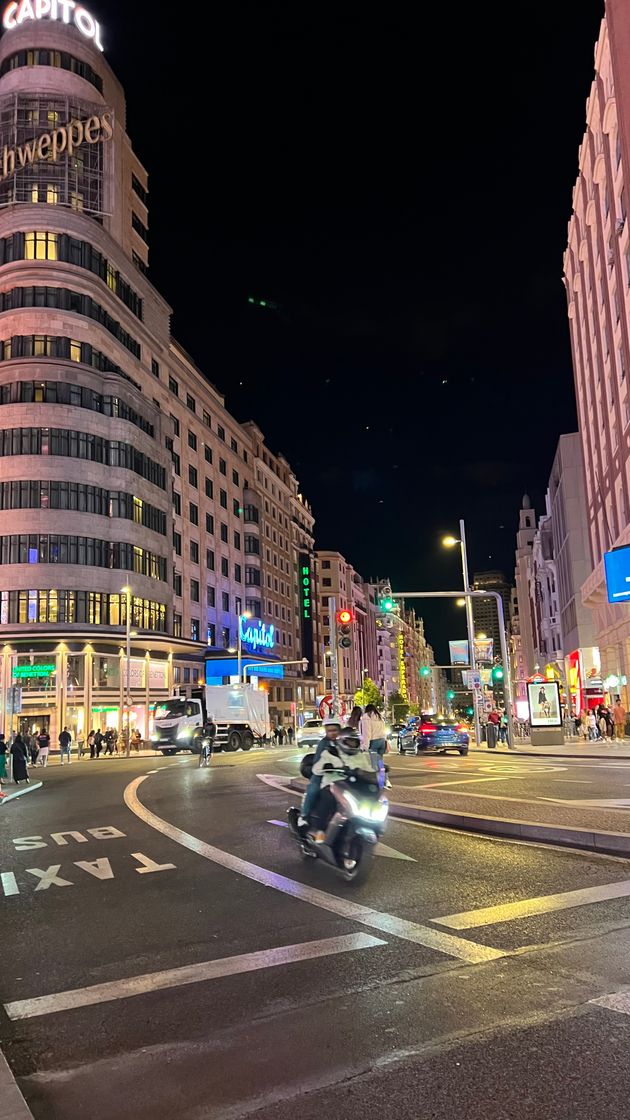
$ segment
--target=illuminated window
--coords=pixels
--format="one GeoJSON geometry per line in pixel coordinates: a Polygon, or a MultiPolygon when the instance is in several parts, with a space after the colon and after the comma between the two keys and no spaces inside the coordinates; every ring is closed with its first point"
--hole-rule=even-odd
{"type": "Polygon", "coordinates": [[[74,191],[70,194],[71,208],[77,211],[83,211],[84,207],[83,195],[78,192],[74,191]]]}
{"type": "Polygon", "coordinates": [[[35,335],[33,338],[33,356],[52,356],[52,338],[45,336],[39,336],[35,335]]]}
{"type": "Polygon", "coordinates": [[[143,514],[143,501],[135,496],[133,502],[133,511],[134,515],[133,520],[137,523],[142,524],[143,514]]]}
{"type": "Polygon", "coordinates": [[[79,341],[70,340],[70,357],[72,361],[81,362],[81,345],[79,341]]]}
{"type": "MultiPolygon", "coordinates": [[[[111,290],[116,291],[117,286],[116,277],[116,272],[113,266],[108,261],[107,268],[107,274],[106,279],[107,285],[111,290]]],[[[159,376],[159,367],[158,372],[157,376],[159,376]]]]}
{"type": "Polygon", "coordinates": [[[30,260],[58,260],[58,251],[57,234],[40,231],[28,232],[25,235],[25,259],[30,260]]]}
{"type": "Polygon", "coordinates": [[[54,125],[58,124],[59,118],[59,113],[54,110],[48,110],[47,115],[47,120],[49,124],[54,125]]]}
{"type": "Polygon", "coordinates": [[[56,205],[58,202],[58,191],[57,187],[51,184],[48,184],[46,190],[46,200],[47,204],[52,205],[56,205]]]}

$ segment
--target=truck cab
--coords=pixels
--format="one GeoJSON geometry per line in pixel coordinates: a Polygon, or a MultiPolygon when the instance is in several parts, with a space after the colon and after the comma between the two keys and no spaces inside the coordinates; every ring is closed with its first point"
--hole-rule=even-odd
{"type": "Polygon", "coordinates": [[[206,722],[201,700],[197,698],[188,698],[184,696],[177,696],[167,700],[157,707],[155,713],[154,731],[151,737],[153,745],[167,754],[171,755],[182,749],[187,749],[199,754],[206,722]]]}

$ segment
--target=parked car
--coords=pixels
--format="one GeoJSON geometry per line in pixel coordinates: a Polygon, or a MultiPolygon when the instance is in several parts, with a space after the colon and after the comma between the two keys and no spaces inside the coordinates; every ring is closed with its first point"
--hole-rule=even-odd
{"type": "Polygon", "coordinates": [[[317,746],[325,734],[322,720],[316,719],[305,720],[304,726],[298,728],[296,742],[300,748],[312,748],[317,746]]]}
{"type": "Polygon", "coordinates": [[[411,721],[398,736],[398,750],[400,754],[411,753],[419,755],[427,753],[444,753],[450,750],[457,750],[462,757],[468,754],[470,737],[467,725],[454,717],[423,714],[421,718],[411,721]]]}

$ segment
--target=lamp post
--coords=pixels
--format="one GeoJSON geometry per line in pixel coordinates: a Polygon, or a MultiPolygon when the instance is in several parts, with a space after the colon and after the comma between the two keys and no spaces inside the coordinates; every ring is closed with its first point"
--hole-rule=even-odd
{"type": "Polygon", "coordinates": [[[126,756],[130,757],[130,715],[131,693],[131,670],[130,666],[131,646],[131,614],[132,594],[130,586],[126,586],[121,590],[126,596],[126,717],[125,750],[126,756]]]}
{"type": "MultiPolygon", "coordinates": [[[[459,523],[460,531],[460,539],[450,536],[445,537],[442,542],[445,547],[453,547],[460,544],[463,581],[465,596],[467,629],[469,649],[470,672],[476,671],[476,663],[474,641],[474,623],[472,599],[470,595],[470,587],[467,554],[465,526],[465,521],[461,518],[459,523]]],[[[480,721],[478,707],[478,697],[477,690],[473,687],[472,691],[474,715],[475,734],[477,745],[481,746],[480,721]]]]}
{"type": "Polygon", "coordinates": [[[239,614],[238,623],[237,650],[237,673],[239,684],[241,680],[242,654],[242,644],[241,625],[242,621],[246,620],[252,617],[251,611],[246,611],[239,614]]]}
{"type": "Polygon", "coordinates": [[[363,705],[365,707],[366,694],[365,689],[365,681],[368,670],[367,668],[362,668],[361,672],[362,684],[361,688],[363,705]]]}

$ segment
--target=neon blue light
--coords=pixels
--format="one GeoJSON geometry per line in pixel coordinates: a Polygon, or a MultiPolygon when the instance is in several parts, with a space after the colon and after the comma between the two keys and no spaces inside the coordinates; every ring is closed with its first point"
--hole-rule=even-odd
{"type": "Polygon", "coordinates": [[[254,651],[261,649],[273,649],[275,645],[275,629],[274,625],[268,625],[260,620],[245,619],[241,617],[240,622],[240,630],[241,642],[246,646],[254,651]]]}

